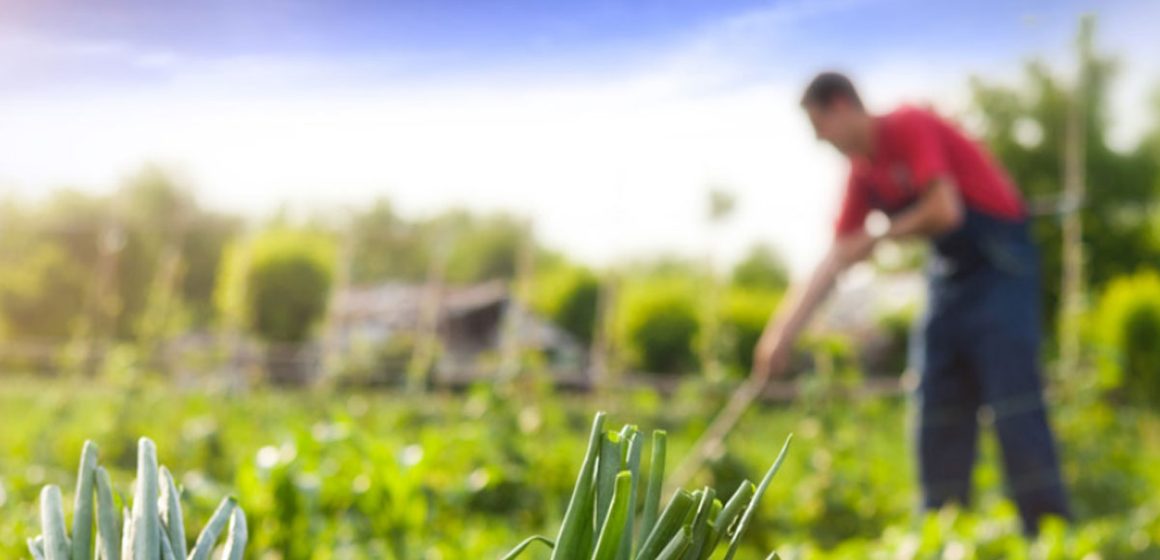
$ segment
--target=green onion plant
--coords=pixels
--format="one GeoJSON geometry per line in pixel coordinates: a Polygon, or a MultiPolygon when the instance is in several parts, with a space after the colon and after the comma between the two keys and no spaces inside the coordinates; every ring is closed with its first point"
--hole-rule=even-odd
{"type": "MultiPolygon", "coordinates": [[[[605,431],[605,414],[601,411],[594,419],[587,449],[561,525],[555,540],[542,536],[533,536],[518,544],[502,560],[515,559],[537,542],[552,549],[551,560],[705,560],[711,558],[732,560],[738,549],[743,534],[752,520],[760,500],[785,458],[792,436],[787,438],[778,456],[758,485],[746,480],[725,501],[710,487],[692,491],[678,489],[669,498],[664,508],[660,507],[666,449],[666,432],[657,430],[652,433],[651,462],[646,477],[640,466],[644,435],[635,426],[627,425],[618,431],[605,431]],[[637,503],[638,489],[644,487],[644,503],[637,503]]],[[[777,558],[776,552],[767,557],[777,558]]]]}
{"type": "Polygon", "coordinates": [[[108,474],[98,463],[98,447],[91,441],[85,441],[78,472],[71,532],[67,531],[60,487],[45,485],[40,495],[41,535],[28,540],[29,551],[35,560],[209,560],[223,531],[228,535],[218,557],[224,560],[241,560],[246,545],[247,535],[245,514],[231,496],[223,500],[197,539],[192,550],[187,549],[179,491],[170,472],[163,466],[159,468],[154,442],[142,437],[138,443],[137,475],[131,508],[123,500],[119,511],[108,474]]]}

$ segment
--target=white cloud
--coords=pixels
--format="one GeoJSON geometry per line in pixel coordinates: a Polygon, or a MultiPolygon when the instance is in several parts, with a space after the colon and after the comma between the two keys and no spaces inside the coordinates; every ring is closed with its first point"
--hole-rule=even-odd
{"type": "Polygon", "coordinates": [[[347,95],[312,99],[128,97],[92,100],[64,111],[58,102],[28,102],[0,109],[0,119],[9,133],[0,138],[0,170],[30,187],[69,183],[108,186],[143,160],[167,162],[185,171],[212,205],[259,213],[285,200],[312,207],[362,202],[383,193],[416,212],[429,212],[450,204],[512,209],[535,216],[544,238],[589,259],[604,261],[653,250],[697,251],[702,246],[704,197],[709,182],[722,182],[737,191],[743,203],[733,236],[781,240],[797,265],[813,257],[820,245],[800,240],[821,238],[836,177],[797,112],[794,92],[767,85],[705,98],[684,98],[656,77],[587,89],[347,95]]]}
{"type": "Polygon", "coordinates": [[[96,65],[123,65],[127,67],[156,67],[172,65],[176,60],[175,54],[164,50],[141,48],[120,40],[93,40],[51,36],[38,33],[9,31],[0,36],[0,68],[9,87],[22,85],[12,81],[39,75],[55,76],[59,79],[90,71],[96,65]]]}
{"type": "MultiPolygon", "coordinates": [[[[163,52],[138,52],[124,45],[95,46],[87,51],[164,71],[168,79],[159,84],[98,95],[86,92],[2,99],[0,109],[0,183],[31,193],[64,183],[106,190],[145,161],[157,161],[182,171],[212,206],[255,213],[268,212],[284,200],[308,209],[361,204],[385,194],[414,214],[433,212],[451,204],[510,209],[533,216],[544,240],[590,261],[605,262],[659,250],[702,252],[708,238],[704,221],[706,189],[710,183],[725,184],[738,195],[740,206],[721,241],[727,257],[737,256],[755,239],[775,242],[800,274],[824,249],[845,163],[827,147],[817,144],[796,105],[801,76],[776,76],[750,56],[756,43],[815,10],[841,10],[852,2],[794,3],[708,26],[682,44],[660,53],[629,75],[566,83],[524,75],[505,83],[376,86],[345,85],[344,80],[403,64],[402,60],[366,60],[339,64],[324,59],[239,56],[223,60],[195,60],[163,52]]],[[[930,100],[943,110],[958,111],[966,104],[965,78],[973,68],[963,61],[896,59],[865,65],[859,73],[870,106],[885,109],[902,100],[930,100]]],[[[1014,58],[984,71],[1003,73],[1019,67],[1014,58]]]]}
{"type": "MultiPolygon", "coordinates": [[[[718,88],[744,72],[719,58],[694,64],[684,46],[657,56],[658,65],[619,79],[558,86],[529,79],[507,85],[372,89],[351,88],[287,89],[286,85],[358,71],[358,67],[328,68],[323,60],[236,57],[220,61],[192,61],[162,54],[138,53],[133,61],[169,70],[168,85],[78,100],[70,96],[14,100],[0,108],[0,121],[10,133],[0,138],[0,176],[31,190],[59,184],[95,185],[106,189],[143,161],[157,161],[182,170],[213,206],[263,213],[285,200],[309,208],[362,203],[382,193],[415,213],[432,212],[451,204],[516,211],[534,216],[544,240],[592,261],[605,262],[653,251],[700,252],[705,246],[705,196],[710,182],[728,185],[743,203],[724,238],[729,256],[739,254],[751,240],[774,240],[799,268],[814,258],[828,238],[828,221],[839,174],[832,155],[815,145],[796,106],[796,88],[764,83],[718,88]]],[[[131,50],[114,49],[108,55],[131,56],[131,50]]]]}

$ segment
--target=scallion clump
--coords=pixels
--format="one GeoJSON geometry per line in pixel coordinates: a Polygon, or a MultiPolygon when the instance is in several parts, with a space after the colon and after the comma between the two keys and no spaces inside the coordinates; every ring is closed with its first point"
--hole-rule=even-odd
{"type": "Polygon", "coordinates": [[[725,560],[732,559],[764,493],[784,460],[792,436],[788,437],[777,458],[758,485],[746,480],[724,503],[712,487],[691,491],[676,489],[664,508],[660,508],[666,449],[665,431],[653,431],[650,469],[647,478],[642,474],[640,464],[644,436],[635,426],[627,425],[618,431],[605,431],[605,413],[598,413],[594,420],[586,453],[557,537],[554,541],[542,536],[533,536],[517,545],[503,560],[516,558],[536,542],[552,547],[552,560],[704,560],[721,548],[725,560]],[[638,486],[646,483],[644,504],[637,504],[638,486]],[[641,514],[639,521],[635,518],[638,510],[641,514]]]}
{"type": "Polygon", "coordinates": [[[67,532],[60,488],[54,485],[46,485],[41,492],[40,507],[42,534],[27,541],[34,560],[209,560],[223,529],[228,533],[220,558],[227,560],[241,560],[246,545],[247,535],[245,514],[231,496],[223,500],[197,539],[192,551],[187,551],[179,491],[170,472],[163,466],[159,468],[154,442],[142,437],[138,443],[137,476],[131,508],[128,503],[116,504],[108,473],[97,462],[97,445],[87,440],[82,451],[75,497],[72,531],[67,532]]]}

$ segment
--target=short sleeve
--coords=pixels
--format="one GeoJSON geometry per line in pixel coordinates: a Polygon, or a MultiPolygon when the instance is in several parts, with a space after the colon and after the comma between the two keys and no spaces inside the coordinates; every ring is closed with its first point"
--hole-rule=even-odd
{"type": "Polygon", "coordinates": [[[839,238],[862,229],[867,216],[871,209],[866,189],[867,185],[852,172],[848,177],[835,225],[835,237],[839,238]]]}
{"type": "Polygon", "coordinates": [[[936,116],[928,112],[915,109],[908,112],[899,123],[899,146],[902,158],[909,169],[914,187],[920,191],[925,190],[933,181],[949,173],[949,167],[940,133],[940,122],[936,116]]]}

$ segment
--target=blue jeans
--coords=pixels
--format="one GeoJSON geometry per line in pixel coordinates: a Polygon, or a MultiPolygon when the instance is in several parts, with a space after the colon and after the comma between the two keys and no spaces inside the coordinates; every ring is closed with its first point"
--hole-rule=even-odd
{"type": "Polygon", "coordinates": [[[934,241],[928,270],[929,298],[927,310],[912,336],[911,361],[921,378],[917,392],[917,447],[924,508],[935,509],[949,502],[969,503],[971,473],[976,454],[978,427],[977,415],[982,404],[991,408],[1003,458],[1008,490],[1016,503],[1027,534],[1036,533],[1039,519],[1049,513],[1069,518],[1069,509],[1042,395],[1039,358],[1040,333],[1038,256],[1025,224],[1005,222],[969,211],[963,227],[934,241]]]}

